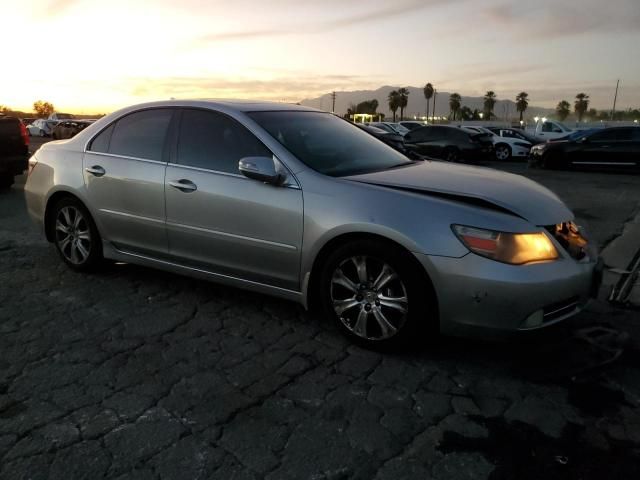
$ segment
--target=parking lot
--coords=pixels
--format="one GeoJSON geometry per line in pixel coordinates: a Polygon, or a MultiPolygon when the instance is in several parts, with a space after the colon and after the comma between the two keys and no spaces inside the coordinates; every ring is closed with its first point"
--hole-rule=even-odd
{"type": "MultiPolygon", "coordinates": [[[[640,310],[611,306],[605,292],[574,320],[540,337],[498,342],[441,338],[411,352],[379,354],[350,345],[331,324],[289,302],[131,265],[115,264],[94,275],[76,274],[63,265],[54,249],[28,219],[19,181],[11,190],[0,195],[0,479],[134,478],[299,479],[469,479],[640,478],[640,310]],[[597,338],[587,336],[588,327],[600,327],[597,338]]],[[[640,175],[527,170],[523,163],[495,164],[490,166],[526,175],[554,190],[571,208],[601,249],[610,243],[640,211],[640,175]]]]}

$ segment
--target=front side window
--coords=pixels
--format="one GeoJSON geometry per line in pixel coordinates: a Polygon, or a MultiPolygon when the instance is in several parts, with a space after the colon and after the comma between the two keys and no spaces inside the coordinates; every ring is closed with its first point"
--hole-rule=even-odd
{"type": "Polygon", "coordinates": [[[108,153],[112,154],[151,160],[161,161],[165,139],[173,111],[169,109],[153,109],[138,112],[127,115],[116,122],[111,136],[108,153]]]}
{"type": "Polygon", "coordinates": [[[368,173],[413,163],[403,155],[354,125],[329,113],[302,111],[276,111],[274,112],[252,112],[248,115],[254,120],[274,138],[301,161],[311,168],[323,174],[335,177],[368,173]]]}
{"type": "Polygon", "coordinates": [[[590,137],[590,141],[595,142],[606,142],[627,140],[631,140],[631,133],[629,130],[619,129],[605,129],[605,130],[598,132],[594,134],[590,137]]]}
{"type": "Polygon", "coordinates": [[[222,172],[239,174],[238,165],[240,159],[250,156],[264,156],[271,157],[272,153],[250,132],[243,126],[224,114],[205,110],[185,109],[182,114],[179,131],[177,151],[177,164],[207,169],[222,172]]]}

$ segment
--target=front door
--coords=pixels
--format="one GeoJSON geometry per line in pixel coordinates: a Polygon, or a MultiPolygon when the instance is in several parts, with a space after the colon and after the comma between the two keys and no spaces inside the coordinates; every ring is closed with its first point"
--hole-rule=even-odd
{"type": "Polygon", "coordinates": [[[97,135],[90,143],[83,159],[83,171],[89,204],[106,240],[112,242],[118,249],[151,254],[167,254],[167,243],[165,221],[164,181],[166,166],[164,155],[165,140],[173,113],[170,108],[144,110],[126,115],[97,135]]]}
{"type": "Polygon", "coordinates": [[[271,152],[250,132],[235,120],[221,113],[208,110],[184,109],[179,120],[175,152],[166,172],[166,216],[170,255],[179,262],[225,275],[295,290],[299,290],[300,252],[302,243],[303,209],[302,191],[296,186],[274,186],[244,177],[238,170],[238,163],[241,158],[249,156],[272,156],[271,152]]]}
{"type": "Polygon", "coordinates": [[[571,158],[571,162],[576,165],[587,167],[618,166],[623,166],[627,163],[625,157],[625,145],[627,142],[622,138],[626,135],[630,140],[630,133],[622,129],[612,128],[607,128],[590,135],[587,139],[581,142],[581,151],[577,151],[571,158]]]}

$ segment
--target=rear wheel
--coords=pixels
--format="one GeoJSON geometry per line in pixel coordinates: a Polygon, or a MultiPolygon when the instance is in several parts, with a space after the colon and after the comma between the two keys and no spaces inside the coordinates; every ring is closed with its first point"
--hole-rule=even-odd
{"type": "Polygon", "coordinates": [[[88,271],[93,269],[102,261],[102,247],[100,235],[90,214],[81,202],[73,198],[63,198],[54,207],[52,226],[54,230],[54,242],[61,257],[68,266],[77,271],[88,271]]]}
{"type": "Polygon", "coordinates": [[[460,155],[457,149],[453,148],[447,148],[444,153],[444,160],[445,160],[449,162],[455,162],[453,163],[460,161],[460,155]]]}
{"type": "Polygon", "coordinates": [[[497,160],[502,161],[508,161],[511,159],[512,155],[512,151],[510,147],[508,145],[504,144],[498,144],[495,148],[495,156],[497,160]]]}
{"type": "Polygon", "coordinates": [[[383,242],[371,240],[364,240],[344,244],[331,253],[324,263],[319,285],[323,309],[327,316],[332,317],[345,335],[355,342],[369,348],[380,349],[392,348],[405,344],[412,339],[420,338],[426,340],[421,334],[430,331],[435,334],[437,328],[426,328],[437,325],[437,310],[431,285],[408,254],[383,242]]]}
{"type": "Polygon", "coordinates": [[[40,137],[46,137],[46,133],[45,131],[41,129],[39,133],[40,137]]]}

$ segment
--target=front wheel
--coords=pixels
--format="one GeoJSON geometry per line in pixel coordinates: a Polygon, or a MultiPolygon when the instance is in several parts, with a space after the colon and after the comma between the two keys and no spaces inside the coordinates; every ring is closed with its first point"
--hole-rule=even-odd
{"type": "Polygon", "coordinates": [[[100,235],[90,214],[81,202],[73,198],[64,198],[55,205],[53,215],[54,243],[63,261],[71,268],[78,271],[89,271],[95,268],[102,260],[102,247],[100,235]]]}
{"type": "Polygon", "coordinates": [[[495,156],[497,160],[502,161],[508,161],[510,160],[512,156],[512,152],[510,147],[509,146],[504,144],[500,144],[495,147],[495,156]]]}
{"type": "Polygon", "coordinates": [[[330,254],[325,263],[320,282],[323,309],[327,315],[333,318],[345,335],[355,342],[369,348],[378,349],[392,348],[405,344],[410,340],[423,337],[423,333],[436,333],[437,313],[432,287],[410,255],[394,246],[371,240],[363,240],[343,245],[330,254]]]}

